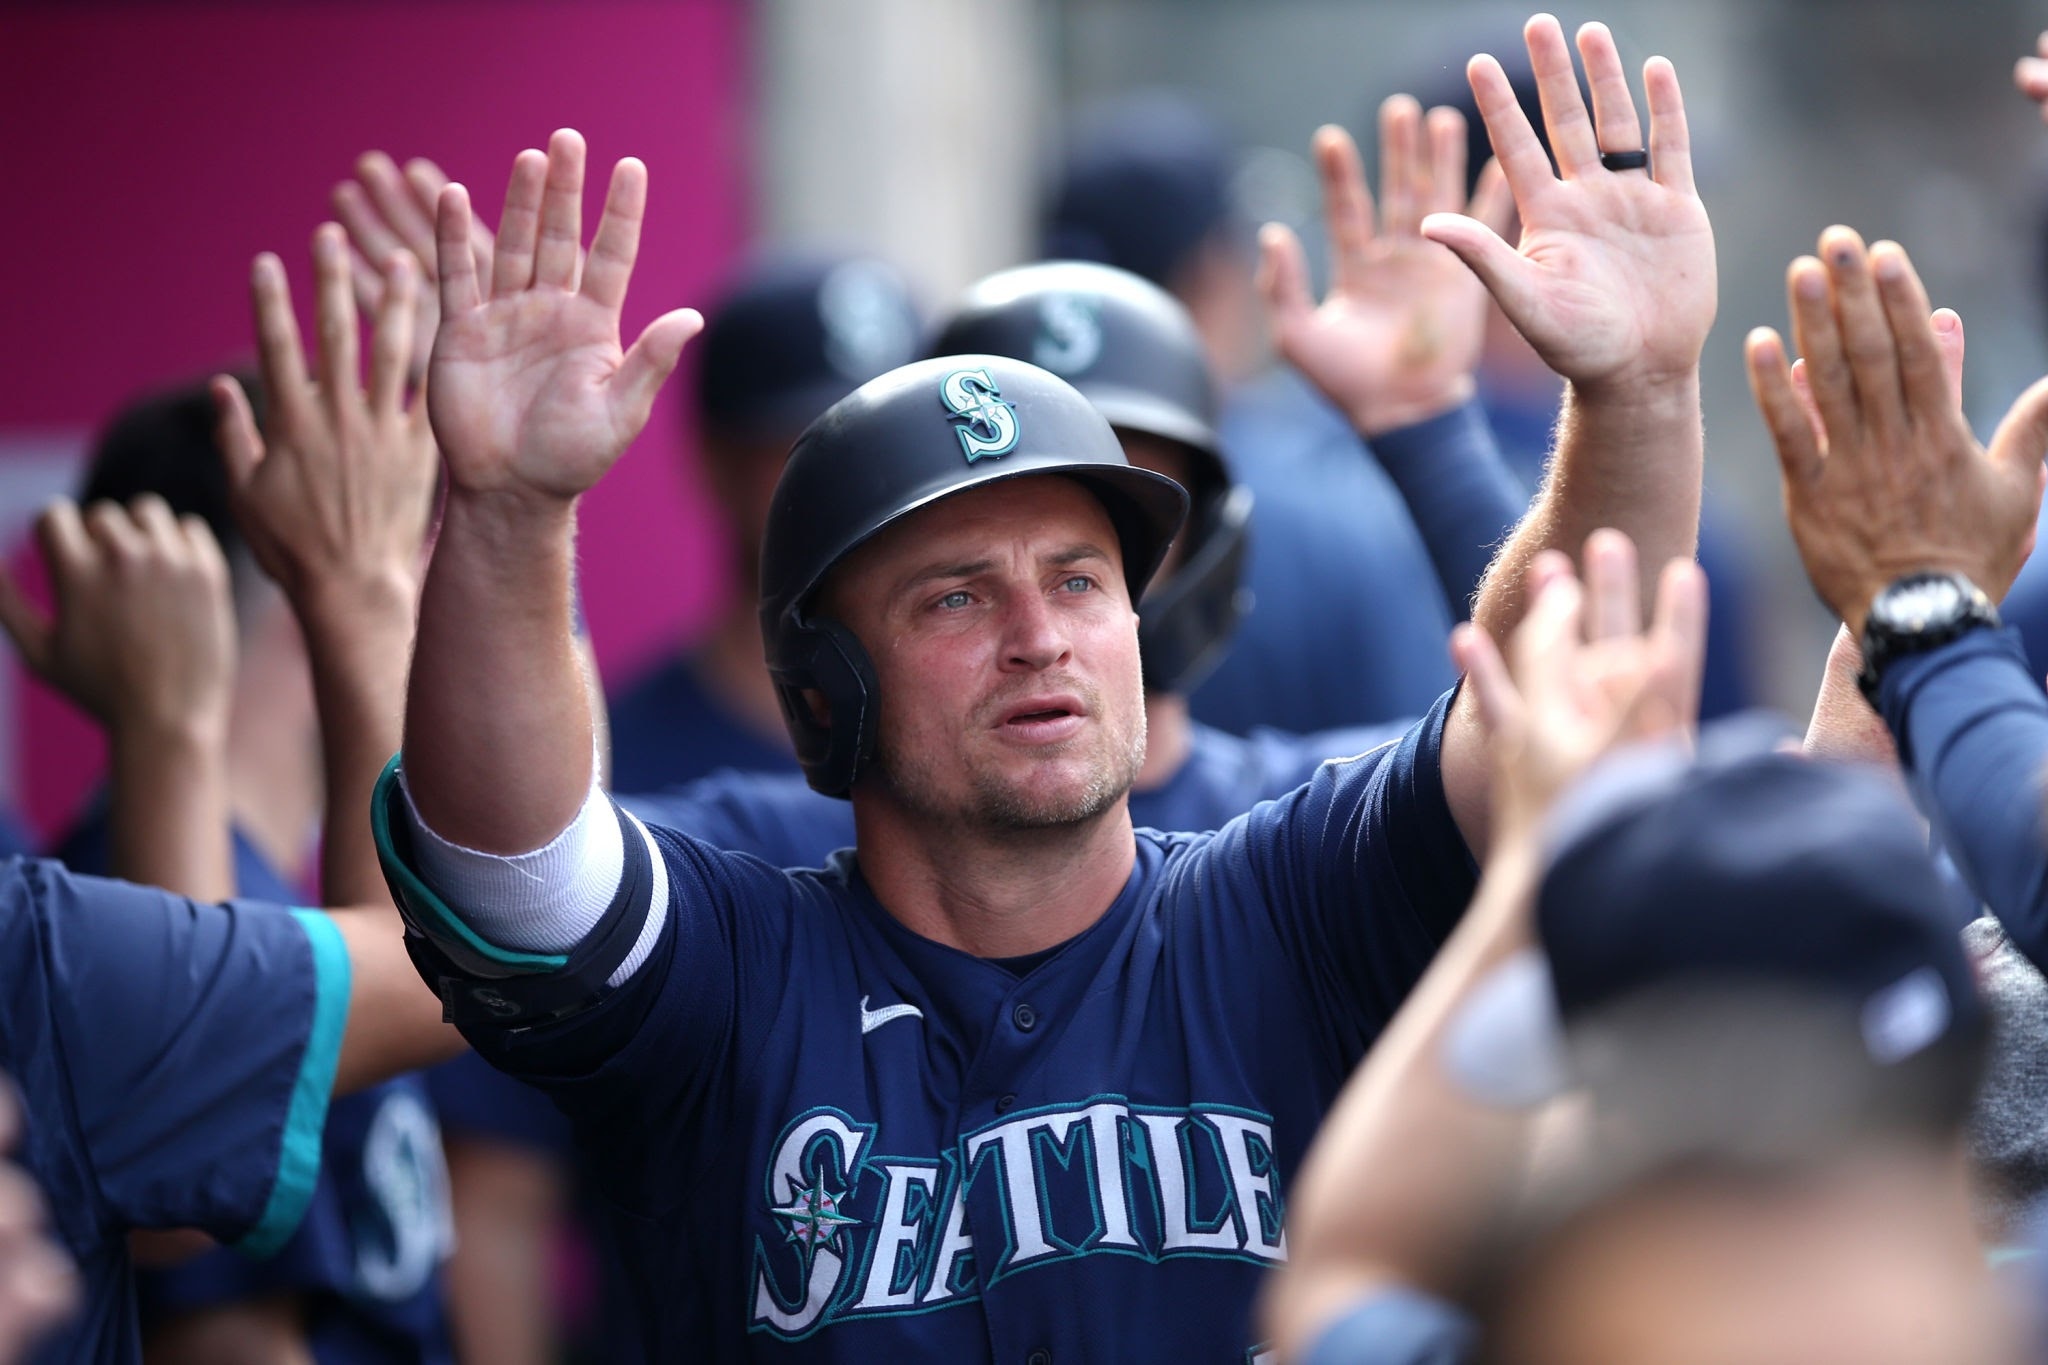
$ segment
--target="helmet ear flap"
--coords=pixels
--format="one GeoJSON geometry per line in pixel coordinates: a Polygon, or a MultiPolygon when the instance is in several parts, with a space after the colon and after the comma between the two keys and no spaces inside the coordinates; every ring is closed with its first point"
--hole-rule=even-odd
{"type": "Polygon", "coordinates": [[[874,750],[879,722],[874,703],[877,693],[872,663],[863,645],[849,628],[828,618],[815,618],[787,631],[782,659],[772,671],[779,701],[810,787],[826,795],[844,797],[874,750]],[[814,690],[824,697],[830,720],[819,720],[804,692],[814,690]]]}

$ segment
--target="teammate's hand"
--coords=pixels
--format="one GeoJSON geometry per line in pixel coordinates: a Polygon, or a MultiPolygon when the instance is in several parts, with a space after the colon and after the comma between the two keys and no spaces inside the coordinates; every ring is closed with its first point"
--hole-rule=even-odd
{"type": "Polygon", "coordinates": [[[2043,32],[2037,40],[2037,56],[2024,56],[2017,60],[2014,73],[2015,84],[2020,91],[2039,105],[2044,121],[2048,121],[2048,32],[2043,32]]]}
{"type": "Polygon", "coordinates": [[[2048,379],[2035,384],[2013,405],[1987,450],[1977,443],[1964,416],[1945,350],[1960,358],[1960,344],[1944,346],[1929,315],[1927,296],[1904,251],[1893,242],[1868,250],[1854,231],[1838,225],[1821,234],[1819,259],[1801,256],[1788,270],[1788,295],[1814,421],[1797,388],[1779,335],[1768,327],[1752,331],[1745,346],[1752,389],[1779,453],[1788,520],[1809,576],[1821,597],[1858,637],[1874,596],[1895,579],[1923,569],[1963,573],[1994,599],[2003,598],[2030,552],[2043,486],[2042,454],[2048,447],[2048,379]]]}
{"type": "Polygon", "coordinates": [[[1594,105],[1589,119],[1562,29],[1554,17],[1538,14],[1524,28],[1557,169],[1555,174],[1498,61],[1486,54],[1472,58],[1467,74],[1523,223],[1519,249],[1474,218],[1438,212],[1422,221],[1422,234],[1455,250],[1484,282],[1503,311],[1549,366],[1588,396],[1611,394],[1622,402],[1640,398],[1652,387],[1692,382],[1716,310],[1716,267],[1711,227],[1693,183],[1688,132],[1676,73],[1669,60],[1653,56],[1643,68],[1650,115],[1648,170],[1609,171],[1600,164],[1600,153],[1632,151],[1646,146],[1614,39],[1602,23],[1584,25],[1577,39],[1594,105]]]}
{"type": "MultiPolygon", "coordinates": [[[[332,190],[331,205],[349,237],[351,274],[360,311],[380,315],[392,263],[402,254],[412,259],[426,283],[415,291],[414,344],[408,377],[416,384],[423,382],[440,318],[438,266],[434,222],[439,193],[450,181],[438,165],[425,158],[412,158],[401,170],[387,153],[374,150],[363,153],[356,162],[354,179],[341,181],[332,190]]],[[[479,278],[489,278],[494,247],[492,233],[481,222],[471,218],[471,254],[479,278]]]]}
{"type": "Polygon", "coordinates": [[[1475,693],[1489,736],[1496,840],[1532,834],[1557,797],[1603,756],[1622,745],[1684,734],[1696,724],[1704,659],[1707,602],[1705,578],[1691,560],[1672,560],[1661,573],[1654,619],[1642,626],[1635,547],[1623,533],[1605,529],[1588,538],[1583,552],[1586,580],[1582,588],[1563,553],[1547,551],[1530,568],[1528,591],[1533,605],[1507,644],[1507,661],[1483,629],[1466,623],[1452,635],[1452,654],[1475,693]]]}
{"type": "Polygon", "coordinates": [[[1369,436],[1427,419],[1468,401],[1474,393],[1473,375],[1483,347],[1488,304],[1485,289],[1451,252],[1419,235],[1424,213],[1464,209],[1494,232],[1506,232],[1514,208],[1498,165],[1489,163],[1468,206],[1462,203],[1467,173],[1464,116],[1448,106],[1430,111],[1426,121],[1415,99],[1399,94],[1382,103],[1379,116],[1381,181],[1378,227],[1356,146],[1346,131],[1331,125],[1317,131],[1313,148],[1322,188],[1332,268],[1331,288],[1319,307],[1310,295],[1302,246],[1287,227],[1270,223],[1261,233],[1260,285],[1277,349],[1369,436]]]}
{"type": "MultiPolygon", "coordinates": [[[[43,1331],[64,1318],[75,1305],[80,1291],[74,1266],[47,1233],[45,1205],[33,1180],[11,1163],[0,1159],[0,1362],[25,1358],[29,1346],[43,1331]]],[[[11,1083],[0,1076],[0,1152],[12,1151],[21,1130],[11,1083]]]]}
{"type": "Polygon", "coordinates": [[[304,352],[282,263],[268,253],[255,258],[251,288],[267,413],[259,433],[248,398],[231,377],[215,377],[212,390],[220,412],[219,440],[228,471],[233,513],[257,560],[302,611],[313,594],[346,594],[352,603],[364,587],[402,592],[408,608],[417,591],[422,544],[430,516],[438,461],[423,396],[406,401],[420,280],[408,254],[396,250],[385,267],[388,283],[379,299],[366,392],[359,376],[359,326],[343,229],[329,222],[313,236],[319,354],[311,367],[304,352]]]}
{"type": "Polygon", "coordinates": [[[52,503],[35,527],[54,596],[54,617],[30,601],[11,578],[0,571],[0,622],[31,670],[117,734],[189,733],[224,739],[231,704],[235,662],[235,630],[225,558],[203,520],[175,517],[162,498],[146,494],[128,508],[109,502],[94,503],[83,512],[67,499],[52,503]]]}
{"type": "Polygon", "coordinates": [[[460,184],[443,188],[436,209],[442,321],[430,364],[429,406],[453,492],[556,502],[572,499],[596,483],[642,429],[658,390],[703,322],[695,310],[673,310],[652,322],[628,351],[621,346],[620,314],[639,245],[646,195],[646,168],[635,158],[614,167],[605,207],[586,261],[579,260],[585,145],[579,133],[563,129],[552,136],[547,153],[525,150],[514,162],[489,278],[476,270],[469,198],[460,184]]]}

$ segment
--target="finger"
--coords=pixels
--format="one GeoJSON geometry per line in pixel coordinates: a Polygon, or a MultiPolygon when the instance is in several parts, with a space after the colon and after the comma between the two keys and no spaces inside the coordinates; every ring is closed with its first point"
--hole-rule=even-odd
{"type": "Polygon", "coordinates": [[[1525,24],[1524,35],[1549,137],[1549,145],[1563,178],[1568,180],[1598,167],[1599,148],[1594,127],[1583,100],[1570,49],[1558,19],[1548,14],[1537,14],[1525,24]]]}
{"type": "Polygon", "coordinates": [[[355,170],[363,191],[381,219],[390,241],[361,244],[366,255],[377,261],[387,260],[393,250],[401,247],[423,259],[433,256],[435,235],[432,207],[438,194],[423,199],[417,196],[390,156],[374,149],[358,158],[355,170]]]}
{"type": "Polygon", "coordinates": [[[215,375],[210,382],[209,389],[216,408],[216,443],[221,449],[230,487],[239,488],[247,484],[264,457],[264,446],[255,421],[251,404],[239,381],[228,375],[215,375]]]}
{"type": "Polygon", "coordinates": [[[360,399],[360,327],[350,280],[344,232],[337,224],[327,223],[316,229],[313,244],[316,285],[316,312],[320,349],[320,384],[328,411],[339,416],[360,399]]]}
{"type": "Polygon", "coordinates": [[[178,518],[178,526],[186,542],[192,562],[202,569],[208,582],[225,591],[229,585],[228,568],[223,550],[209,525],[201,516],[188,513],[178,518]]]}
{"type": "Polygon", "coordinates": [[[385,219],[373,206],[362,185],[349,179],[336,185],[329,199],[336,218],[346,230],[352,246],[366,262],[387,260],[395,251],[408,249],[407,244],[390,228],[385,219]]]}
{"type": "Polygon", "coordinates": [[[441,312],[444,319],[450,320],[480,305],[479,280],[468,246],[468,225],[472,214],[466,186],[452,184],[445,188],[437,205],[437,238],[436,269],[438,274],[441,312]]]}
{"type": "Polygon", "coordinates": [[[1825,449],[1826,431],[1818,409],[1814,402],[1804,359],[1797,359],[1791,366],[1790,377],[1794,393],[1806,414],[1813,432],[1817,448],[1825,449]]]}
{"type": "Polygon", "coordinates": [[[373,413],[392,416],[403,410],[408,377],[412,366],[415,338],[416,302],[421,283],[411,255],[396,252],[389,265],[389,284],[383,306],[376,312],[369,384],[369,400],[373,413]]]}
{"type": "Polygon", "coordinates": [[[643,162],[630,156],[615,164],[604,208],[582,275],[581,293],[615,312],[622,306],[637,256],[646,205],[647,173],[643,162]]]}
{"type": "Polygon", "coordinates": [[[1471,201],[1465,214],[1486,226],[1505,241],[1514,225],[1515,204],[1504,173],[1497,159],[1490,158],[1479,175],[1471,201]]]}
{"type": "Polygon", "coordinates": [[[1525,600],[1532,602],[1551,582],[1564,578],[1576,578],[1576,568],[1570,557],[1560,550],[1546,549],[1538,553],[1530,562],[1524,573],[1523,591],[1525,600]]]}
{"type": "Polygon", "coordinates": [[[575,291],[581,259],[582,229],[582,200],[586,155],[585,139],[573,129],[560,129],[551,136],[547,154],[547,173],[541,206],[533,275],[535,284],[575,291]]]}
{"type": "Polygon", "coordinates": [[[1822,233],[1819,255],[1828,269],[1842,344],[1865,425],[1881,431],[1895,431],[1903,421],[1905,404],[1898,353],[1863,241],[1853,230],[1838,224],[1822,233]]]}
{"type": "Polygon", "coordinates": [[[1588,537],[1583,553],[1587,609],[1587,640],[1623,639],[1641,632],[1642,623],[1636,547],[1626,534],[1610,529],[1600,529],[1588,537]]]}
{"type": "Polygon", "coordinates": [[[1491,735],[1500,736],[1518,733],[1524,718],[1523,702],[1497,646],[1482,628],[1465,622],[1454,630],[1451,637],[1451,653],[1455,666],[1463,674],[1477,701],[1482,723],[1491,735]]]}
{"type": "Polygon", "coordinates": [[[158,494],[146,493],[134,498],[129,507],[131,520],[140,540],[156,552],[158,557],[165,554],[178,555],[185,543],[185,538],[167,502],[158,494]]]}
{"type": "Polygon", "coordinates": [[[660,387],[676,367],[684,346],[704,326],[702,317],[694,308],[668,312],[651,323],[626,353],[612,382],[616,420],[623,429],[635,431],[645,422],[660,387]]]}
{"type": "Polygon", "coordinates": [[[1989,449],[1992,458],[2008,468],[2017,471],[2040,468],[2044,454],[2048,454],[2048,378],[2035,383],[2016,400],[1994,434],[1989,449]]]}
{"type": "Polygon", "coordinates": [[[1532,600],[1522,622],[1511,639],[1508,654],[1511,672],[1522,696],[1542,714],[1547,700],[1570,688],[1570,666],[1581,645],[1585,594],[1579,582],[1568,573],[1547,581],[1532,600]]]}
{"type": "Polygon", "coordinates": [[[1963,388],[1965,352],[1965,332],[1961,318],[1953,309],[1944,308],[1935,310],[1930,319],[1935,332],[1950,387],[1951,396],[1960,409],[1963,402],[1963,388]]]}
{"type": "Polygon", "coordinates": [[[376,270],[352,243],[348,249],[351,280],[359,313],[375,313],[380,306],[384,293],[384,285],[376,270]]]}
{"type": "Polygon", "coordinates": [[[272,253],[261,253],[252,266],[251,288],[257,334],[260,377],[278,430],[298,429],[313,418],[311,387],[303,347],[283,265],[272,253]]]}
{"type": "MultiPolygon", "coordinates": [[[[549,171],[548,154],[528,148],[515,157],[498,226],[491,277],[491,297],[499,297],[526,289],[532,282],[542,200],[549,171]]],[[[445,228],[440,235],[439,269],[446,275],[452,254],[472,255],[469,225],[466,221],[459,239],[451,240],[445,228]]]]}
{"type": "Polygon", "coordinates": [[[1650,119],[1649,145],[1652,177],[1661,185],[1688,196],[1696,195],[1691,157],[1689,133],[1682,97],[1675,68],[1668,59],[1659,56],[1648,59],[1644,67],[1643,78],[1650,119]]]}
{"type": "Polygon", "coordinates": [[[2048,62],[2038,57],[2022,57],[2017,61],[2014,72],[2015,84],[2020,91],[2029,97],[2038,101],[2048,97],[2048,62]]]}
{"type": "Polygon", "coordinates": [[[1654,650],[1661,656],[1677,724],[1691,725],[1697,722],[1707,646],[1709,603],[1707,579],[1698,565],[1690,559],[1676,558],[1666,563],[1659,577],[1655,610],[1649,633],[1654,650]]]}
{"type": "Polygon", "coordinates": [[[1806,365],[1806,376],[1815,406],[1834,444],[1844,444],[1862,427],[1854,383],[1842,343],[1826,268],[1811,256],[1801,256],[1788,266],[1787,289],[1795,342],[1806,365]]]}
{"type": "Polygon", "coordinates": [[[1331,246],[1332,286],[1337,293],[1348,293],[1362,286],[1369,266],[1367,253],[1373,238],[1374,202],[1365,180],[1360,154],[1348,131],[1328,124],[1316,132],[1312,147],[1322,192],[1325,228],[1331,246]]]}
{"type": "MultiPolygon", "coordinates": [[[[405,166],[405,178],[412,193],[427,212],[431,213],[449,179],[437,164],[426,158],[414,158],[405,166]]],[[[479,279],[487,279],[491,276],[493,259],[493,236],[488,228],[472,214],[470,234],[472,254],[479,279]]],[[[425,277],[431,281],[436,275],[436,254],[432,249],[418,254],[425,277]]]]}
{"type": "Polygon", "coordinates": [[[1304,251],[1298,239],[1290,229],[1278,223],[1269,223],[1259,233],[1260,253],[1256,283],[1267,310],[1268,326],[1284,351],[1296,327],[1314,310],[1315,302],[1310,292],[1304,251]]]}
{"type": "Polygon", "coordinates": [[[1746,339],[1745,360],[1753,395],[1776,448],[1788,487],[1802,489],[1820,476],[1823,466],[1823,445],[1815,429],[1816,421],[1801,403],[1788,370],[1783,344],[1775,330],[1757,327],[1746,339]]]}
{"type": "Polygon", "coordinates": [[[1907,408],[1915,422],[1933,422],[1958,413],[1961,405],[1931,318],[1928,296],[1905,251],[1895,242],[1884,241],[1875,245],[1870,252],[1870,270],[1875,279],[1879,301],[1888,322],[1897,359],[1897,374],[1907,408]]]}
{"type": "Polygon", "coordinates": [[[1516,206],[1526,220],[1534,203],[1554,188],[1556,179],[1548,156],[1516,98],[1513,87],[1497,59],[1483,53],[1470,59],[1466,74],[1496,157],[1506,174],[1516,206]]]}
{"type": "Polygon", "coordinates": [[[1621,58],[1611,32],[1605,24],[1596,22],[1584,24],[1577,33],[1577,44],[1592,101],[1597,145],[1600,150],[1615,152],[1635,151],[1645,145],[1621,58]]]}
{"type": "MultiPolygon", "coordinates": [[[[30,670],[39,674],[46,672],[52,656],[54,625],[50,616],[28,598],[13,574],[4,562],[0,562],[0,629],[4,629],[30,670]]],[[[12,1145],[13,1127],[11,1114],[5,1136],[0,1142],[0,1148],[12,1145]]]]}
{"type": "Polygon", "coordinates": [[[1421,223],[1421,236],[1450,248],[1477,275],[1509,318],[1518,324],[1533,315],[1539,303],[1537,267],[1508,245],[1493,229],[1467,216],[1452,214],[1430,214],[1421,223]]]}
{"type": "Polygon", "coordinates": [[[55,499],[47,506],[36,523],[37,540],[50,575],[53,589],[61,604],[65,593],[76,581],[80,574],[89,571],[96,565],[99,555],[86,529],[81,509],[68,499],[55,499]]]}
{"type": "Polygon", "coordinates": [[[1411,237],[1416,235],[1426,202],[1415,192],[1424,157],[1421,107],[1412,96],[1397,94],[1383,101],[1379,113],[1380,163],[1381,176],[1380,207],[1382,229],[1391,237],[1411,237]]]}
{"type": "Polygon", "coordinates": [[[1448,106],[1440,106],[1429,111],[1425,122],[1429,152],[1426,174],[1427,186],[1423,212],[1459,212],[1464,210],[1468,164],[1468,143],[1466,121],[1461,111],[1448,106]]]}

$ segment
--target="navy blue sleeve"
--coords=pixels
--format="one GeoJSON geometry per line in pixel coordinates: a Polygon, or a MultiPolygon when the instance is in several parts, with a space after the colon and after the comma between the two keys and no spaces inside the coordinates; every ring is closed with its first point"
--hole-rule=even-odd
{"type": "Polygon", "coordinates": [[[1358,757],[1322,765],[1308,784],[1277,801],[1265,803],[1218,834],[1207,856],[1221,860],[1220,874],[1241,880],[1240,896],[1254,899],[1270,917],[1316,1008],[1333,1056],[1353,1064],[1391,1018],[1462,915],[1477,883],[1477,867],[1450,812],[1441,777],[1439,749],[1455,690],[1446,694],[1399,740],[1358,757]]]}
{"type": "Polygon", "coordinates": [[[1476,1356],[1478,1336],[1473,1320],[1451,1305],[1431,1296],[1404,1289],[1389,1289],[1372,1294],[1329,1324],[1308,1347],[1300,1365],[1465,1365],[1476,1356]]]}
{"type": "Polygon", "coordinates": [[[54,863],[19,862],[0,872],[0,1064],[20,1080],[34,1121],[29,1150],[49,1188],[82,1195],[101,1227],[196,1227],[259,1255],[276,1249],[297,1225],[318,1181],[322,1130],[348,1008],[350,963],[339,933],[324,915],[253,903],[202,905],[153,889],[70,875],[54,863]]]}
{"type": "Polygon", "coordinates": [[[2048,844],[2044,844],[2043,776],[2048,770],[2048,697],[2030,671],[2016,630],[1976,630],[1939,649],[1898,661],[1884,672],[1878,706],[1893,734],[1902,760],[1962,877],[2005,927],[2015,944],[2038,966],[2048,962],[2048,844]]]}
{"type": "Polygon", "coordinates": [[[1506,463],[1481,405],[1475,399],[1443,415],[1372,438],[1369,446],[1398,489],[1421,536],[1454,619],[1466,620],[1480,581],[1496,551],[1527,510],[1528,494],[1506,463]]]}
{"type": "Polygon", "coordinates": [[[834,851],[854,845],[854,826],[850,802],[818,794],[799,775],[723,770],[702,779],[649,794],[618,796],[619,804],[645,822],[677,830],[714,847],[753,856],[776,867],[821,867],[834,851]]]}

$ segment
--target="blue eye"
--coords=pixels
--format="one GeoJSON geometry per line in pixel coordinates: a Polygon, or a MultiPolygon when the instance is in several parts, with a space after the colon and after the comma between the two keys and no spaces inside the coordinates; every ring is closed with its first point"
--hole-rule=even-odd
{"type": "Polygon", "coordinates": [[[944,595],[939,601],[939,605],[951,609],[958,609],[963,608],[971,602],[971,594],[964,590],[954,590],[944,595]]]}
{"type": "Polygon", "coordinates": [[[1091,590],[1094,585],[1093,580],[1085,576],[1074,576],[1065,581],[1063,585],[1070,592],[1086,592],[1091,590]]]}

